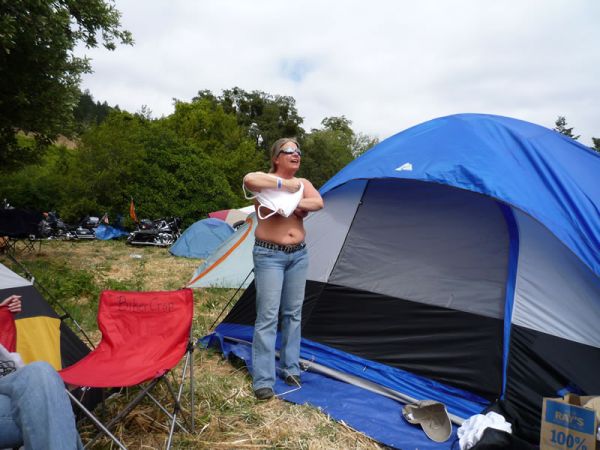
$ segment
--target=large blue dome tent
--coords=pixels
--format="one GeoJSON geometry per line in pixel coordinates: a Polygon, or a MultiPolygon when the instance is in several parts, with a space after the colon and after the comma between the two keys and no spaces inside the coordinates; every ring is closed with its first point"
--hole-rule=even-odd
{"type": "MultiPolygon", "coordinates": [[[[283,398],[318,405],[335,417],[393,447],[450,448],[450,443],[435,444],[401,419],[401,405],[390,404],[385,392],[398,392],[415,399],[435,399],[445,404],[451,414],[467,419],[499,399],[522,417],[522,434],[532,440],[539,428],[542,397],[558,397],[567,390],[592,395],[600,393],[600,246],[600,156],[580,143],[547,128],[507,117],[478,114],[459,114],[428,121],[388,138],[345,167],[321,188],[326,207],[305,221],[310,262],[303,316],[302,357],[309,366],[302,389],[283,398]],[[340,383],[320,389],[310,373],[310,363],[353,380],[382,387],[381,404],[370,410],[372,392],[359,394],[355,386],[340,383]]],[[[250,341],[255,316],[253,284],[208,340],[250,361],[246,342],[250,341]]]]}

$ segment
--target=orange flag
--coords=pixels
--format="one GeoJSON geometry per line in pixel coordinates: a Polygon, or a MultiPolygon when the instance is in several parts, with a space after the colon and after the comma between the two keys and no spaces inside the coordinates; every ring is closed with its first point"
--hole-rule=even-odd
{"type": "Polygon", "coordinates": [[[130,216],[132,220],[136,223],[138,222],[135,210],[135,206],[133,200],[133,198],[131,198],[130,206],[129,211],[130,216]]]}

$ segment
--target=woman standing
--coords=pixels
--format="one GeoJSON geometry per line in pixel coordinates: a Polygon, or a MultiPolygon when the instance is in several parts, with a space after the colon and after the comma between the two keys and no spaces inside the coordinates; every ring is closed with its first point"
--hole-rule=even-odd
{"type": "Polygon", "coordinates": [[[276,375],[275,362],[275,345],[278,317],[281,311],[281,337],[280,366],[282,377],[288,385],[301,386],[299,361],[301,330],[301,315],[305,289],[308,261],[303,220],[309,212],[323,208],[323,201],[319,193],[308,180],[294,177],[300,167],[302,153],[296,140],[291,138],[283,138],[276,141],[271,148],[271,169],[269,173],[253,172],[244,176],[244,187],[260,197],[255,203],[258,213],[265,210],[259,203],[261,197],[266,198],[271,194],[284,202],[299,200],[294,211],[288,217],[281,211],[266,215],[260,214],[255,235],[256,239],[253,254],[255,277],[257,313],[252,346],[253,388],[257,399],[264,400],[272,398],[276,375]],[[288,193],[290,198],[286,198],[280,193],[288,193]]]}

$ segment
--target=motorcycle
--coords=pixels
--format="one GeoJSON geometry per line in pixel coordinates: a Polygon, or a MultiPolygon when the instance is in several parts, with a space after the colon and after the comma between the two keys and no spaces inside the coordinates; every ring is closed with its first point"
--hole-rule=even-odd
{"type": "Polygon", "coordinates": [[[38,223],[38,236],[44,239],[74,239],[76,238],[75,234],[71,231],[69,226],[61,219],[55,211],[44,213],[44,219],[38,223]]]}
{"type": "Polygon", "coordinates": [[[75,235],[77,239],[85,239],[92,240],[96,238],[95,231],[98,226],[102,221],[99,217],[86,215],[80,222],[76,229],[72,230],[75,235]]]}
{"type": "Polygon", "coordinates": [[[0,205],[0,209],[16,209],[11,205],[10,204],[6,198],[5,197],[0,205]]]}
{"type": "Polygon", "coordinates": [[[172,245],[181,235],[181,219],[178,217],[172,217],[168,218],[163,218],[154,220],[144,219],[140,221],[135,231],[131,232],[126,242],[131,245],[150,245],[164,247],[172,245]]]}

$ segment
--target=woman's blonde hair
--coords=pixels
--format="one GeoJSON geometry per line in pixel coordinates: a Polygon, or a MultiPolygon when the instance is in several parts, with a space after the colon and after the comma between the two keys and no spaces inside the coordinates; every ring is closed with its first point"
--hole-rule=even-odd
{"type": "Polygon", "coordinates": [[[270,163],[271,167],[269,173],[274,173],[276,169],[275,167],[274,160],[278,155],[279,151],[282,149],[285,144],[289,143],[293,143],[299,148],[300,148],[299,144],[295,138],[281,138],[276,141],[272,144],[270,155],[271,153],[270,163]]]}

